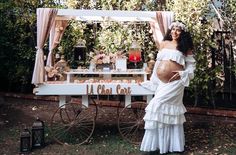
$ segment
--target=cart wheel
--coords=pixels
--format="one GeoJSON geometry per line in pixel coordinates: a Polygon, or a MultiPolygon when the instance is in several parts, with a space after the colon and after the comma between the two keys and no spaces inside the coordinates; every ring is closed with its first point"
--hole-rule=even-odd
{"type": "Polygon", "coordinates": [[[134,102],[132,103],[121,110],[119,114],[118,121],[118,128],[121,135],[124,139],[133,144],[135,144],[139,145],[141,141],[144,134],[144,123],[143,119],[145,111],[145,108],[147,104],[144,102],[134,102]]]}
{"type": "Polygon", "coordinates": [[[87,107],[83,105],[80,103],[66,103],[58,108],[53,115],[51,119],[50,130],[55,141],[61,144],[65,144],[68,145],[72,144],[76,144],[80,145],[87,142],[91,136],[93,132],[95,127],[95,123],[97,112],[97,107],[96,105],[92,107],[87,107]]]}

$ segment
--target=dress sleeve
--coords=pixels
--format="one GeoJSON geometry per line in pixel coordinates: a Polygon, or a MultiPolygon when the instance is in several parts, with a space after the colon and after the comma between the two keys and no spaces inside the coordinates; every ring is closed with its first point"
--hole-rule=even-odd
{"type": "Polygon", "coordinates": [[[141,83],[141,86],[145,88],[154,92],[156,91],[159,81],[159,80],[156,73],[158,64],[160,63],[158,62],[160,61],[156,60],[153,70],[150,80],[145,81],[141,83]]]}
{"type": "Polygon", "coordinates": [[[184,86],[188,87],[190,83],[190,80],[194,78],[194,71],[196,67],[196,62],[193,56],[194,55],[189,55],[185,57],[185,70],[183,71],[179,71],[180,77],[184,86]]]}

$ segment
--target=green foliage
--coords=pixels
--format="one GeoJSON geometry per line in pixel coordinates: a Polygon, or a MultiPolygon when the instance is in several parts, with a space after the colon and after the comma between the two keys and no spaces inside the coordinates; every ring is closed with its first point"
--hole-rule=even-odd
{"type": "MultiPolygon", "coordinates": [[[[236,34],[236,0],[227,0],[229,1],[225,1],[225,10],[223,12],[223,16],[225,23],[225,29],[229,31],[231,35],[230,36],[230,40],[236,48],[235,44],[236,46],[236,36],[235,38],[236,34]]],[[[236,75],[236,63],[232,68],[233,73],[236,75]]]]}
{"type": "Polygon", "coordinates": [[[225,22],[225,27],[226,29],[234,32],[234,34],[236,30],[235,29],[236,25],[235,21],[236,23],[236,0],[229,0],[225,1],[225,10],[223,10],[223,14],[224,20],[226,23],[225,22]]]}
{"type": "Polygon", "coordinates": [[[151,11],[158,10],[158,8],[162,8],[162,5],[156,1],[144,0],[123,0],[125,1],[117,0],[99,0],[95,1],[81,0],[80,1],[76,0],[67,0],[66,3],[66,8],[85,9],[89,9],[108,10],[147,10],[151,11]]]}
{"type": "MultiPolygon", "coordinates": [[[[67,0],[65,6],[58,5],[52,0],[46,0],[42,1],[34,0],[7,0],[0,3],[0,12],[2,17],[0,23],[1,28],[0,35],[0,60],[2,64],[0,67],[1,85],[4,89],[20,91],[18,85],[26,85],[30,86],[34,64],[36,40],[36,9],[40,7],[55,7],[66,8],[89,9],[124,10],[146,10],[150,11],[163,10],[170,10],[175,12],[175,19],[180,20],[187,24],[188,29],[192,34],[195,47],[194,51],[197,64],[196,74],[189,90],[197,95],[204,96],[208,99],[210,90],[209,83],[215,79],[219,90],[222,85],[221,74],[222,70],[221,66],[212,69],[210,59],[211,55],[210,48],[216,46],[214,40],[212,40],[213,31],[211,18],[208,15],[210,11],[208,6],[211,0],[167,0],[165,5],[160,3],[161,1],[139,0],[127,0],[123,1],[117,0],[100,0],[96,1],[76,0],[67,0]],[[207,18],[207,22],[203,22],[203,17],[207,18]]],[[[150,27],[148,23],[135,24],[131,23],[117,23],[113,22],[95,23],[87,23],[71,21],[65,32],[60,45],[63,49],[61,54],[65,55],[67,60],[71,63],[72,51],[78,40],[82,39],[86,41],[86,52],[93,51],[94,48],[104,50],[107,52],[114,52],[121,49],[127,51],[133,40],[137,40],[141,46],[144,53],[145,61],[148,59],[147,55],[157,50],[151,34],[149,32],[150,27]]],[[[225,9],[223,13],[225,21],[225,29],[232,31],[231,37],[235,36],[236,8],[236,0],[225,1],[225,9]]],[[[235,66],[231,71],[236,72],[235,66]]],[[[44,51],[47,55],[47,50],[44,51]]]]}
{"type": "MultiPolygon", "coordinates": [[[[99,23],[91,23],[87,22],[87,26],[81,27],[80,30],[82,29],[85,32],[81,35],[76,35],[77,30],[73,29],[67,29],[64,35],[60,44],[64,50],[64,54],[68,56],[67,59],[70,62],[72,62],[70,55],[74,45],[77,40],[83,38],[86,42],[87,52],[92,52],[96,49],[105,52],[106,54],[110,53],[114,53],[120,50],[128,51],[131,45],[134,40],[138,42],[141,47],[144,54],[145,61],[147,61],[148,54],[156,50],[156,47],[153,40],[152,36],[149,32],[149,24],[145,23],[138,24],[130,23],[103,21],[105,22],[99,23]],[[90,30],[86,29],[90,27],[90,30]]],[[[102,0],[94,2],[92,1],[84,1],[68,0],[65,7],[69,8],[86,9],[94,9],[92,8],[107,10],[156,10],[156,7],[158,7],[158,4],[151,1],[131,0],[133,1],[118,1],[114,0],[106,1],[102,0]]],[[[82,22],[77,22],[78,25],[82,22]]],[[[74,25],[76,22],[74,20],[74,25]]]]}
{"type": "Polygon", "coordinates": [[[36,36],[36,16],[35,12],[38,7],[49,7],[53,6],[52,0],[44,1],[44,4],[40,4],[38,0],[28,0],[22,1],[16,0],[14,1],[5,1],[0,3],[1,20],[0,43],[1,52],[0,57],[0,61],[3,63],[0,67],[1,83],[1,90],[18,91],[24,91],[31,88],[31,78],[33,70],[35,56],[36,36]]]}
{"type": "MultiPolygon", "coordinates": [[[[96,39],[96,43],[95,48],[99,50],[99,49],[104,51],[106,53],[114,53],[120,50],[128,51],[133,41],[137,41],[137,42],[140,46],[144,52],[145,58],[147,58],[147,54],[151,52],[151,50],[156,50],[156,48],[153,40],[152,37],[148,31],[150,29],[149,24],[145,23],[138,24],[128,23],[118,23],[112,22],[114,23],[101,23],[101,28],[96,39]]],[[[147,59],[143,60],[146,61],[147,59]]]]}
{"type": "Polygon", "coordinates": [[[73,47],[76,45],[77,41],[81,39],[85,39],[84,36],[84,29],[86,28],[86,24],[72,20],[71,20],[68,25],[68,26],[65,31],[63,35],[63,37],[60,43],[60,45],[63,49],[62,48],[62,53],[59,54],[67,54],[71,52],[72,50],[73,52],[73,47]]]}
{"type": "Polygon", "coordinates": [[[99,30],[98,35],[97,39],[98,39],[95,49],[96,48],[105,52],[106,54],[110,53],[114,53],[118,51],[120,49],[126,50],[131,44],[132,42],[132,33],[130,29],[129,30],[127,25],[125,25],[117,23],[101,23],[102,26],[100,32],[99,30]]]}
{"type": "Polygon", "coordinates": [[[217,67],[213,69],[211,67],[211,47],[215,46],[214,40],[212,39],[213,31],[212,23],[211,19],[207,19],[207,21],[203,21],[203,19],[208,17],[210,10],[208,6],[210,1],[200,0],[194,0],[190,1],[186,0],[173,0],[175,1],[170,1],[168,5],[169,9],[175,12],[175,19],[183,21],[187,26],[192,35],[194,44],[194,51],[196,62],[196,66],[195,77],[192,81],[190,89],[195,95],[203,97],[208,100],[211,97],[207,94],[211,91],[209,85],[212,80],[217,80],[217,73],[221,70],[217,67]]]}

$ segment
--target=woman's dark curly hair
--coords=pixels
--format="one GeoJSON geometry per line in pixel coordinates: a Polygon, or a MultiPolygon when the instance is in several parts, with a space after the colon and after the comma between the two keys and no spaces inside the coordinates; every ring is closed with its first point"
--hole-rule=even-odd
{"type": "MultiPolygon", "coordinates": [[[[179,37],[177,41],[177,50],[181,51],[182,53],[186,55],[188,53],[186,52],[193,49],[193,43],[192,38],[190,33],[182,30],[179,37]]],[[[164,37],[163,41],[167,40],[172,41],[171,33],[171,29],[168,29],[167,32],[164,37]]],[[[179,22],[181,22],[180,20],[179,22]]]]}

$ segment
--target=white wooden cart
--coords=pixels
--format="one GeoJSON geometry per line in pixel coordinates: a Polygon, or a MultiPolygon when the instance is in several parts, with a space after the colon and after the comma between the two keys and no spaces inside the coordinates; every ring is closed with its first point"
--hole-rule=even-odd
{"type": "MultiPolygon", "coordinates": [[[[35,66],[32,83],[36,85],[34,91],[36,95],[55,95],[59,96],[59,107],[55,111],[51,119],[50,128],[55,140],[61,144],[70,144],[74,143],[79,144],[83,144],[87,142],[91,136],[94,130],[97,113],[97,103],[89,97],[99,95],[125,95],[125,105],[122,110],[119,111],[118,122],[118,128],[123,138],[133,143],[139,143],[142,137],[143,127],[143,122],[144,108],[153,96],[153,92],[140,86],[135,80],[128,80],[124,81],[122,77],[120,80],[115,80],[108,82],[90,81],[92,82],[78,82],[73,78],[79,75],[101,75],[99,76],[109,75],[111,78],[116,75],[122,76],[133,75],[140,76],[143,82],[147,80],[147,73],[142,70],[110,71],[106,72],[101,71],[77,70],[73,70],[66,72],[67,76],[67,81],[45,81],[44,64],[39,62],[43,60],[43,51],[38,50],[37,52],[35,66]],[[131,96],[143,96],[146,98],[146,102],[139,102],[131,103],[131,96]],[[81,96],[81,103],[71,102],[67,99],[71,96],[81,96]],[[89,106],[89,104],[93,104],[93,106],[89,106]]],[[[55,20],[66,20],[70,19],[103,21],[105,19],[120,21],[133,21],[137,22],[141,21],[156,22],[156,12],[142,11],[125,11],[91,10],[58,9],[55,20]]],[[[37,23],[42,22],[42,16],[44,9],[41,8],[37,10],[37,23]]],[[[40,26],[38,24],[37,33],[39,33],[40,26]]],[[[37,37],[37,44],[39,44],[39,40],[37,37]]]]}

